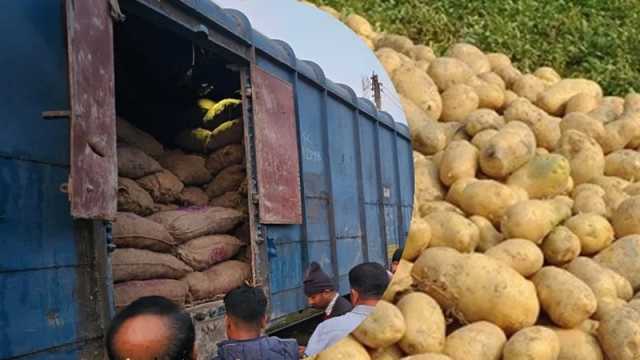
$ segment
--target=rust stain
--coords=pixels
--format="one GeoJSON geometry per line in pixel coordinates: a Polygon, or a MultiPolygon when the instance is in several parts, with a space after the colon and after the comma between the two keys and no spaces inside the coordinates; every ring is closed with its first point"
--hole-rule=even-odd
{"type": "Polygon", "coordinates": [[[252,75],[254,94],[254,110],[256,141],[256,156],[258,183],[258,189],[260,196],[260,219],[262,223],[277,224],[301,224],[302,220],[299,160],[293,89],[291,85],[271,75],[257,66],[252,66],[252,75]]]}
{"type": "Polygon", "coordinates": [[[71,160],[69,196],[72,216],[78,218],[110,220],[114,218],[116,210],[117,169],[116,152],[114,79],[113,66],[113,32],[109,4],[103,0],[84,0],[82,1],[67,1],[67,24],[70,95],[71,111],[71,160]]]}

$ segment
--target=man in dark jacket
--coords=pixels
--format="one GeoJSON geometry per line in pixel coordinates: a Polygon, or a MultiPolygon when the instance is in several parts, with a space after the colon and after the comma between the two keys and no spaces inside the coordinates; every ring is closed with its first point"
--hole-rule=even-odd
{"type": "Polygon", "coordinates": [[[226,311],[225,320],[226,331],[228,340],[218,343],[218,353],[214,360],[249,360],[253,359],[272,360],[298,360],[298,346],[295,339],[282,339],[275,337],[262,336],[262,330],[266,327],[267,321],[266,311],[267,307],[267,299],[262,289],[243,286],[229,292],[224,298],[224,302],[226,311]]]}
{"type": "Polygon", "coordinates": [[[352,310],[352,305],[345,299],[339,295],[333,282],[327,274],[322,269],[318,263],[312,261],[305,275],[303,282],[304,288],[304,292],[307,297],[309,305],[324,312],[324,320],[345,314],[352,310]]]}

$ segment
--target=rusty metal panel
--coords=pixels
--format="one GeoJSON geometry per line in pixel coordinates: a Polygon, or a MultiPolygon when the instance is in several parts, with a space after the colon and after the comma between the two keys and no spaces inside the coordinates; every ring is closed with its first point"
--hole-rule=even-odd
{"type": "Polygon", "coordinates": [[[302,224],[302,219],[298,143],[294,105],[294,95],[292,85],[270,74],[255,65],[252,68],[252,75],[254,106],[254,120],[259,201],[260,222],[267,224],[302,224]]]}
{"type": "Polygon", "coordinates": [[[96,219],[114,219],[117,205],[116,195],[117,175],[114,82],[113,31],[109,2],[104,0],[66,0],[70,97],[71,111],[70,138],[70,172],[68,188],[72,216],[77,218],[96,219]]]}

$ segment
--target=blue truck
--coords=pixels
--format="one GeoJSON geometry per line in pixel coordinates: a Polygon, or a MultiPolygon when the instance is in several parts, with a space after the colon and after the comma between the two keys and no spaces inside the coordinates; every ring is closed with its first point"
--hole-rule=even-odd
{"type": "MultiPolygon", "coordinates": [[[[0,108],[3,129],[0,133],[0,355],[0,359],[95,359],[104,357],[103,334],[114,311],[110,258],[111,226],[117,207],[116,113],[142,107],[148,115],[136,125],[145,130],[175,131],[181,121],[164,117],[177,95],[157,91],[167,84],[157,84],[179,64],[193,62],[196,50],[207,60],[204,72],[216,79],[222,89],[242,95],[242,117],[247,168],[251,242],[252,283],[265,287],[269,296],[272,325],[281,327],[307,307],[301,284],[305,267],[315,260],[336,280],[341,294],[348,294],[348,270],[364,260],[388,264],[389,253],[404,242],[411,218],[413,198],[413,166],[409,130],[348,87],[328,80],[317,64],[299,59],[285,42],[270,39],[253,29],[246,16],[235,10],[222,9],[207,0],[24,0],[4,2],[0,14],[0,70],[3,81],[0,108]]],[[[219,300],[189,307],[199,331],[198,348],[202,355],[211,354],[224,333],[222,304],[219,300]]]]}

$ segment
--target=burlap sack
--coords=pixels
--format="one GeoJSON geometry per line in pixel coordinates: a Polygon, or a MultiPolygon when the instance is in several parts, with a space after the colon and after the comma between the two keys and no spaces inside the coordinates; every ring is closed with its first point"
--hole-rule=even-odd
{"type": "Polygon", "coordinates": [[[242,143],[244,134],[241,119],[235,119],[237,120],[228,121],[222,124],[212,131],[206,146],[207,150],[206,152],[210,152],[215,151],[227,145],[239,143],[242,143]]]}
{"type": "Polygon", "coordinates": [[[246,171],[244,165],[234,165],[226,168],[216,175],[214,179],[207,185],[207,194],[210,198],[214,198],[223,195],[224,193],[237,190],[246,177],[246,171]]]}
{"type": "Polygon", "coordinates": [[[239,225],[235,230],[234,229],[233,236],[234,236],[240,240],[243,244],[250,244],[251,235],[250,234],[250,224],[248,220],[239,225]]]}
{"type": "Polygon", "coordinates": [[[215,129],[225,122],[242,117],[242,101],[239,99],[228,98],[216,102],[205,100],[199,101],[200,107],[204,110],[202,114],[203,119],[202,123],[204,128],[209,129],[215,129]]]}
{"type": "Polygon", "coordinates": [[[231,230],[243,220],[244,215],[236,210],[217,207],[194,207],[183,209],[157,213],[150,216],[150,219],[164,225],[171,235],[178,241],[183,242],[199,237],[212,234],[220,234],[225,233],[231,230]]]}
{"type": "Polygon", "coordinates": [[[196,129],[187,129],[179,133],[176,137],[174,141],[176,145],[183,149],[193,152],[197,152],[199,153],[206,152],[207,148],[207,144],[211,136],[211,131],[206,129],[198,128],[196,129]]]}
{"type": "Polygon", "coordinates": [[[236,209],[241,211],[247,207],[247,198],[235,191],[231,191],[224,194],[218,197],[212,199],[209,203],[210,206],[215,206],[236,209]]]}
{"type": "Polygon", "coordinates": [[[116,249],[112,254],[112,270],[114,282],[118,282],[136,280],[161,279],[179,279],[194,270],[172,255],[139,249],[116,249]]]}
{"type": "Polygon", "coordinates": [[[147,175],[162,171],[162,168],[159,163],[141,150],[133,146],[122,144],[117,145],[117,154],[118,172],[119,176],[135,179],[138,179],[147,175]]]}
{"type": "Polygon", "coordinates": [[[204,165],[206,161],[203,157],[195,155],[186,155],[175,152],[169,154],[162,157],[160,161],[163,167],[170,171],[182,181],[186,185],[200,185],[205,184],[211,180],[211,175],[204,165]]]}
{"type": "Polygon", "coordinates": [[[155,203],[153,207],[153,211],[154,213],[159,212],[169,211],[176,210],[180,208],[181,207],[175,204],[167,204],[155,203]]]}
{"type": "Polygon", "coordinates": [[[208,158],[206,162],[206,167],[211,173],[215,175],[224,169],[229,167],[233,165],[237,165],[242,164],[244,157],[244,146],[241,144],[232,144],[224,147],[212,153],[208,158]]]}
{"type": "Polygon", "coordinates": [[[207,206],[209,199],[205,191],[197,187],[185,187],[181,193],[178,197],[178,201],[184,206],[207,206]]]}
{"type": "Polygon", "coordinates": [[[150,250],[160,252],[170,252],[176,244],[176,242],[162,225],[133,213],[123,212],[118,212],[114,221],[112,229],[113,240],[116,246],[120,248],[134,248],[150,250]]]}
{"type": "Polygon", "coordinates": [[[138,180],[139,185],[150,193],[155,202],[164,203],[170,203],[175,201],[184,188],[184,184],[177,177],[167,170],[163,170],[157,173],[146,176],[138,180]]]}
{"type": "Polygon", "coordinates": [[[149,194],[133,180],[126,178],[118,177],[117,202],[118,211],[127,212],[132,212],[142,216],[146,216],[152,213],[154,208],[153,200],[149,194]]]}
{"type": "Polygon", "coordinates": [[[247,197],[248,195],[248,178],[245,177],[245,178],[238,188],[238,192],[244,196],[247,197]]]}
{"type": "Polygon", "coordinates": [[[134,146],[140,149],[150,156],[156,159],[162,155],[164,151],[163,145],[150,135],[143,131],[135,127],[122,118],[117,117],[116,124],[117,137],[118,141],[134,146]]]}
{"type": "Polygon", "coordinates": [[[137,281],[132,281],[120,283],[114,285],[114,300],[117,311],[125,307],[141,297],[150,296],[162,296],[169,299],[182,307],[187,299],[189,286],[186,282],[178,280],[168,279],[153,279],[155,280],[137,281]]]}
{"type": "Polygon", "coordinates": [[[228,292],[242,285],[244,281],[250,278],[251,272],[250,265],[246,263],[234,260],[230,260],[218,264],[203,272],[196,272],[188,274],[183,280],[188,284],[191,298],[196,301],[206,299],[210,299],[228,292]]]}
{"type": "Polygon", "coordinates": [[[177,257],[197,271],[203,271],[220,262],[225,261],[233,257],[238,251],[242,245],[241,240],[229,235],[209,235],[191,240],[181,245],[177,249],[177,257]]]}

